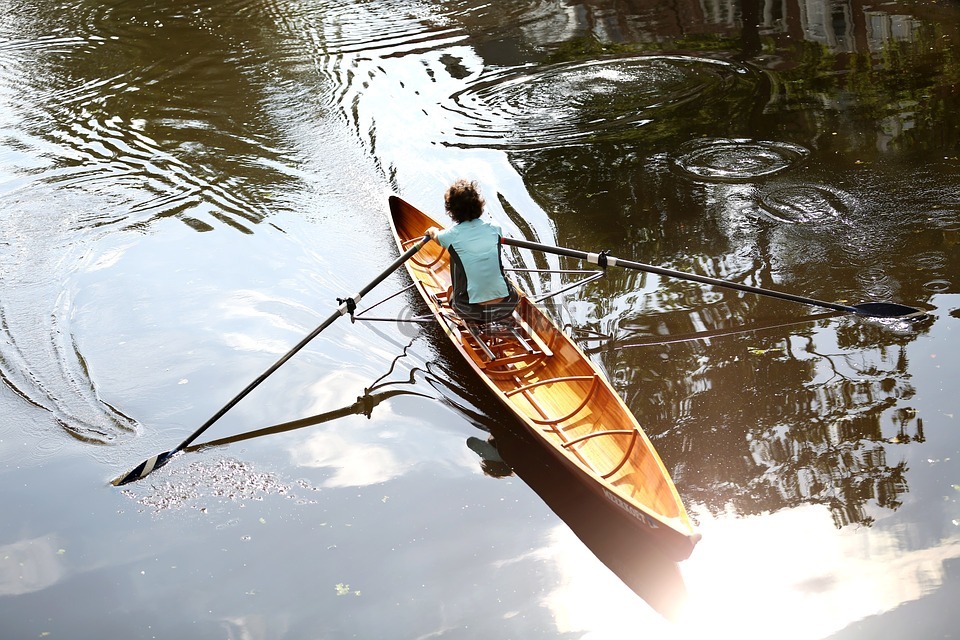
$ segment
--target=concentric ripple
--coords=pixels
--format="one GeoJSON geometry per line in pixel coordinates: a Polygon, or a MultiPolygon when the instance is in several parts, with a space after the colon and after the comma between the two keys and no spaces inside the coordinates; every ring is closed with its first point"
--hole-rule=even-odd
{"type": "Polygon", "coordinates": [[[772,189],[761,196],[761,207],[765,214],[776,221],[791,224],[803,224],[846,219],[852,206],[846,201],[850,198],[841,192],[832,190],[824,186],[798,184],[782,186],[772,189]]]}
{"type": "Polygon", "coordinates": [[[924,283],[923,287],[926,291],[934,293],[945,293],[950,291],[952,287],[952,283],[950,280],[942,279],[935,279],[928,282],[924,283]]]}
{"type": "Polygon", "coordinates": [[[931,272],[941,272],[949,268],[949,261],[945,252],[937,250],[931,250],[918,253],[913,257],[918,269],[931,272]]]}
{"type": "Polygon", "coordinates": [[[709,94],[722,94],[738,83],[754,79],[748,68],[721,61],[681,56],[642,56],[638,57],[560,64],[533,70],[512,70],[488,77],[451,97],[447,110],[463,119],[449,131],[450,139],[444,142],[451,146],[514,149],[550,147],[612,139],[623,140],[629,129],[649,124],[660,111],[685,104],[709,94]]]}
{"type": "Polygon", "coordinates": [[[809,155],[809,151],[804,147],[786,142],[745,139],[713,138],[692,141],[681,147],[673,159],[673,166],[676,171],[690,179],[712,182],[747,182],[773,175],[796,165],[809,155]]]}
{"type": "Polygon", "coordinates": [[[856,278],[865,294],[872,299],[883,300],[894,299],[897,285],[896,280],[885,271],[878,267],[867,267],[862,269],[856,274],[856,278]]]}

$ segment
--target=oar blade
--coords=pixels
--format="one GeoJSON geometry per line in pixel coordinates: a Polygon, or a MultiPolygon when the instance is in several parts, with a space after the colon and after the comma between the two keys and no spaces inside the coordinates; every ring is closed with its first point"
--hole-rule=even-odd
{"type": "Polygon", "coordinates": [[[146,460],[126,474],[115,479],[112,483],[115,486],[121,486],[141,479],[163,465],[173,456],[174,452],[170,451],[156,455],[146,460]]]}
{"type": "Polygon", "coordinates": [[[925,311],[912,307],[895,303],[881,302],[869,302],[851,306],[856,313],[863,316],[881,318],[891,318],[910,319],[919,318],[927,314],[925,311]]]}

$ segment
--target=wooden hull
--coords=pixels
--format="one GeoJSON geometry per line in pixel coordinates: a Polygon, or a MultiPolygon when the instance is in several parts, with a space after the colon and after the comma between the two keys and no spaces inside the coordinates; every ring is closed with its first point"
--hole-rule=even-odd
{"type": "MultiPolygon", "coordinates": [[[[529,299],[522,295],[516,316],[519,333],[484,336],[484,346],[459,323],[446,298],[451,284],[448,254],[437,242],[429,242],[405,265],[427,305],[459,352],[498,399],[589,489],[596,492],[656,540],[671,560],[686,560],[699,540],[669,474],[656,451],[628,408],[600,371],[569,338],[529,299]]],[[[401,253],[424,236],[427,227],[445,226],[396,196],[390,198],[391,224],[401,253]]]]}

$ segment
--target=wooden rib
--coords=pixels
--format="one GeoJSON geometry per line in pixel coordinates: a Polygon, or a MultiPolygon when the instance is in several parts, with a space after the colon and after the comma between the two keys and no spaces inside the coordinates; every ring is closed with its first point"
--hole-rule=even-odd
{"type": "Polygon", "coordinates": [[[633,436],[629,445],[624,452],[624,454],[619,463],[610,471],[601,475],[605,480],[619,471],[625,464],[628,460],[639,438],[639,434],[637,431],[633,431],[633,436]]]}
{"type": "Polygon", "coordinates": [[[411,258],[410,261],[417,265],[426,269],[432,269],[437,263],[441,261],[445,255],[447,250],[444,247],[437,256],[432,262],[422,262],[414,257],[411,258]]]}
{"type": "Polygon", "coordinates": [[[562,446],[568,448],[584,441],[597,437],[607,435],[614,435],[618,434],[623,435],[631,434],[636,436],[637,432],[633,429],[613,429],[609,430],[599,430],[588,433],[563,443],[562,446]]]}
{"type": "MultiPolygon", "coordinates": [[[[632,437],[629,445],[624,452],[622,457],[617,465],[612,469],[606,473],[602,473],[591,463],[586,463],[605,480],[620,470],[629,459],[638,439],[639,435],[636,429],[609,429],[595,431],[562,443],[563,448],[570,448],[575,445],[594,438],[602,436],[623,435],[631,435],[632,437]]],[[[584,460],[586,456],[581,454],[579,459],[584,460]]]]}
{"type": "Polygon", "coordinates": [[[510,396],[515,395],[537,387],[558,382],[596,380],[597,376],[595,374],[590,376],[567,376],[545,379],[526,384],[512,390],[506,391],[504,395],[510,396]]]}
{"type": "Polygon", "coordinates": [[[548,379],[523,386],[512,393],[505,391],[505,395],[514,395],[518,392],[524,393],[523,397],[543,416],[543,419],[537,419],[528,415],[529,419],[536,424],[554,426],[571,418],[582,410],[588,403],[597,387],[599,376],[595,375],[591,376],[581,376],[561,377],[548,379]],[[539,386],[553,382],[564,381],[570,379],[580,380],[583,379],[591,379],[592,383],[590,388],[583,398],[581,402],[575,409],[564,416],[557,418],[548,418],[548,415],[527,391],[534,387],[539,386]]]}

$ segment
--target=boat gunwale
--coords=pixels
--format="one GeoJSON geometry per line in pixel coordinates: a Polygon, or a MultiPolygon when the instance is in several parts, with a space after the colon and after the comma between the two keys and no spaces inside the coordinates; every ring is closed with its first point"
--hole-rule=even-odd
{"type": "MultiPolygon", "coordinates": [[[[594,482],[586,483],[596,493],[618,506],[621,513],[639,520],[655,531],[662,527],[674,532],[673,538],[682,538],[687,542],[678,544],[679,560],[689,556],[701,535],[695,531],[674,483],[661,458],[633,414],[599,368],[570,337],[563,332],[524,292],[516,312],[538,330],[544,327],[551,335],[543,338],[555,353],[568,348],[576,355],[576,362],[585,364],[591,375],[558,376],[564,378],[593,379],[592,385],[606,389],[618,415],[626,419],[630,429],[614,429],[619,434],[635,433],[630,444],[631,450],[639,442],[654,463],[664,486],[655,490],[659,493],[666,487],[677,515],[667,515],[637,500],[576,455],[576,448],[547,437],[545,432],[553,429],[544,429],[516,406],[510,397],[524,394],[522,384],[507,392],[498,383],[505,376],[527,372],[518,370],[490,371],[481,366],[456,334],[455,320],[447,317],[439,300],[426,289],[433,287],[420,276],[426,272],[436,273],[436,267],[447,253],[443,248],[429,264],[416,259],[418,253],[405,266],[410,277],[422,286],[415,287],[457,350],[499,400],[545,444],[563,464],[574,472],[588,475],[594,482]]],[[[413,237],[402,235],[396,219],[401,215],[400,208],[419,215],[431,224],[443,228],[435,219],[397,196],[391,196],[389,221],[398,249],[403,252],[405,242],[413,237]]],[[[610,433],[599,429],[568,440],[571,444],[610,433]]],[[[630,453],[625,456],[608,475],[612,475],[625,465],[630,453]]],[[[559,423],[571,418],[587,404],[589,397],[572,414],[554,422],[559,423]]],[[[547,379],[532,383],[537,386],[555,381],[547,379]]],[[[429,242],[421,251],[435,244],[429,242]]]]}

